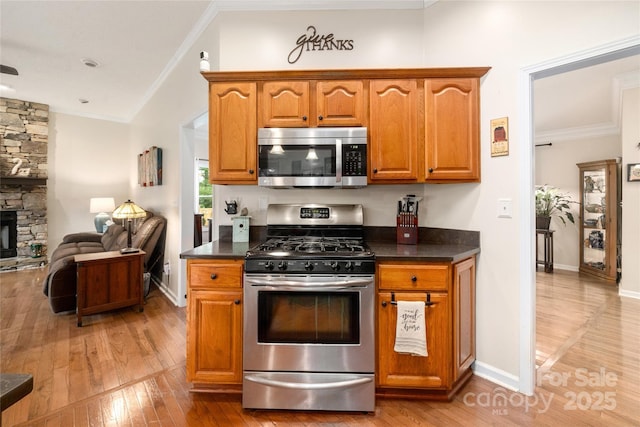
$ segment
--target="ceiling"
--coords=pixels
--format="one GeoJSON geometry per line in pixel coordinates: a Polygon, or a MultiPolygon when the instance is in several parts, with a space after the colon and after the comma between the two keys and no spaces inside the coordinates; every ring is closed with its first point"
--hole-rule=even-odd
{"type": "MultiPolygon", "coordinates": [[[[161,1],[103,1],[87,0],[65,1],[26,1],[0,0],[0,64],[16,67],[19,76],[0,74],[0,84],[9,87],[0,89],[0,96],[49,104],[52,111],[128,123],[148,100],[188,49],[220,10],[285,10],[425,8],[438,0],[310,0],[303,2],[293,0],[161,1]],[[88,58],[99,64],[91,68],[82,62],[88,58]]],[[[620,88],[627,85],[631,75],[635,76],[636,85],[640,74],[640,54],[630,57],[536,80],[534,88],[536,133],[543,138],[561,129],[617,126],[620,88]]]]}

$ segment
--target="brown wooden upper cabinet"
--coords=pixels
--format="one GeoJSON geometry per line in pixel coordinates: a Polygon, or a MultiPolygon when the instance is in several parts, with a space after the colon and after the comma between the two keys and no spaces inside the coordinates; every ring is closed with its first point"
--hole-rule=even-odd
{"type": "Polygon", "coordinates": [[[327,81],[274,81],[264,82],[261,87],[259,102],[259,127],[309,127],[332,126],[364,126],[366,122],[366,112],[364,90],[364,84],[362,80],[331,80],[327,81]]]}
{"type": "Polygon", "coordinates": [[[210,182],[220,184],[257,184],[257,128],[266,127],[365,126],[369,129],[368,174],[370,184],[480,182],[479,80],[489,71],[488,67],[471,68],[263,71],[229,72],[203,72],[210,86],[209,120],[210,182]]]}
{"type": "Polygon", "coordinates": [[[371,182],[382,181],[386,182],[393,181],[416,182],[419,176],[420,142],[418,124],[419,95],[416,80],[371,80],[370,86],[369,165],[369,177],[371,182]]]}
{"type": "Polygon", "coordinates": [[[238,82],[225,83],[210,83],[209,122],[209,152],[210,182],[221,184],[233,183],[244,184],[257,184],[257,131],[256,120],[257,104],[256,83],[248,82],[238,82]]]}
{"type": "Polygon", "coordinates": [[[479,88],[479,78],[439,78],[437,79],[425,79],[424,83],[425,91],[425,177],[426,181],[480,181],[479,88]]]}

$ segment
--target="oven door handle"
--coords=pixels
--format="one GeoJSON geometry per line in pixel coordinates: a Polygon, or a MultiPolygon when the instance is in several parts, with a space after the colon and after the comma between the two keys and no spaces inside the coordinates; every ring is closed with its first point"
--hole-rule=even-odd
{"type": "Polygon", "coordinates": [[[372,377],[366,377],[347,380],[322,383],[301,383],[281,381],[265,378],[258,375],[246,375],[244,378],[249,381],[265,385],[283,388],[294,389],[319,390],[328,389],[348,388],[357,385],[365,384],[373,381],[372,377]]]}
{"type": "Polygon", "coordinates": [[[311,282],[306,282],[286,280],[279,280],[275,281],[267,280],[252,279],[248,281],[249,286],[256,287],[268,287],[273,289],[294,290],[328,290],[341,290],[353,288],[363,288],[373,284],[373,279],[359,280],[348,280],[336,282],[323,282],[322,284],[311,282]]]}
{"type": "Polygon", "coordinates": [[[305,286],[286,286],[256,285],[251,285],[257,288],[262,288],[270,290],[295,291],[319,292],[324,291],[340,291],[344,290],[365,289],[366,286],[305,286]]]}

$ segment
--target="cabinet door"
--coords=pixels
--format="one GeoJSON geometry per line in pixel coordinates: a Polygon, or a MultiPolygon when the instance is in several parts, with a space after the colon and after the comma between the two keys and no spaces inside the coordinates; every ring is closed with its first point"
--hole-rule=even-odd
{"type": "Polygon", "coordinates": [[[463,373],[470,368],[475,359],[475,258],[471,258],[454,265],[454,276],[452,292],[453,302],[453,332],[454,340],[453,353],[454,359],[454,381],[460,378],[463,373]]]}
{"type": "Polygon", "coordinates": [[[365,103],[363,83],[360,79],[352,81],[319,81],[316,86],[317,126],[364,126],[366,122],[365,109],[365,103]]]}
{"type": "Polygon", "coordinates": [[[194,382],[224,384],[242,384],[242,291],[225,291],[198,289],[191,289],[188,296],[187,343],[187,381],[194,382]]]}
{"type": "Polygon", "coordinates": [[[209,150],[210,182],[222,184],[240,183],[245,184],[257,184],[256,166],[257,160],[257,137],[256,118],[257,106],[256,83],[210,83],[209,126],[209,150]]]}
{"type": "Polygon", "coordinates": [[[305,81],[292,81],[290,82],[265,82],[262,87],[260,102],[260,109],[261,119],[259,123],[259,127],[310,127],[309,117],[310,113],[309,92],[309,82],[305,81]]]}
{"type": "Polygon", "coordinates": [[[416,181],[418,177],[418,153],[421,148],[418,141],[418,93],[416,80],[371,80],[370,85],[370,117],[369,121],[370,137],[370,172],[369,177],[372,182],[383,181],[391,182],[396,181],[409,182],[416,181]]]}
{"type": "Polygon", "coordinates": [[[479,99],[478,79],[472,78],[425,79],[425,111],[426,117],[425,140],[425,177],[427,181],[480,181],[479,99]]]}
{"type": "MultiPolygon", "coordinates": [[[[397,353],[394,350],[397,316],[397,305],[390,305],[391,297],[391,292],[379,292],[378,297],[378,366],[377,385],[381,387],[416,388],[428,388],[445,389],[450,386],[451,330],[449,319],[449,300],[446,293],[431,293],[431,301],[436,304],[425,308],[425,314],[428,357],[423,357],[397,353]]],[[[410,292],[395,293],[395,299],[402,301],[425,301],[426,293],[410,292]]]]}

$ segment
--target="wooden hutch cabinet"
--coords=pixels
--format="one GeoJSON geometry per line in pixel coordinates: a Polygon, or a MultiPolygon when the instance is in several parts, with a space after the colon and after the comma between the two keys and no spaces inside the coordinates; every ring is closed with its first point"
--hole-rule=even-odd
{"type": "Polygon", "coordinates": [[[616,159],[577,164],[579,171],[579,180],[581,191],[580,200],[581,200],[579,225],[580,229],[580,259],[579,272],[592,275],[614,283],[619,279],[618,270],[620,266],[621,216],[620,202],[621,198],[621,166],[616,159]]]}
{"type": "Polygon", "coordinates": [[[203,76],[209,81],[210,181],[217,184],[257,184],[257,128],[264,127],[366,126],[369,130],[368,159],[368,176],[370,184],[480,182],[479,79],[489,71],[488,67],[469,68],[334,70],[220,72],[204,72],[203,76]]]}

